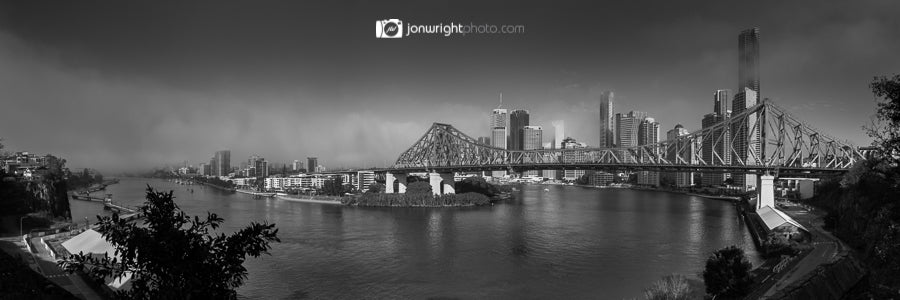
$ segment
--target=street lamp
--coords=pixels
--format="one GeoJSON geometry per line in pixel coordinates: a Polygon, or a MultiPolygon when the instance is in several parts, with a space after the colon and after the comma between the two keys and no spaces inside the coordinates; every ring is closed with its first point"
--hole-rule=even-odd
{"type": "Polygon", "coordinates": [[[21,236],[25,235],[23,233],[23,219],[28,216],[24,216],[20,217],[20,236],[21,236]]]}

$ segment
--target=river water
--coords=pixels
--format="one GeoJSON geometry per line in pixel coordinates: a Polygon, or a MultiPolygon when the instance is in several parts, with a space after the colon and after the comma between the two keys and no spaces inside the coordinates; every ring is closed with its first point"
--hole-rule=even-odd
{"type": "MultiPolygon", "coordinates": [[[[715,250],[730,245],[738,245],[746,250],[755,266],[760,263],[749,233],[730,202],[662,192],[541,185],[521,186],[514,199],[491,207],[463,208],[362,208],[255,198],[244,194],[230,194],[201,186],[184,186],[160,180],[126,178],[107,188],[116,203],[133,206],[143,203],[147,183],[158,189],[174,190],[177,204],[189,214],[205,216],[208,210],[226,219],[220,230],[233,232],[253,221],[269,221],[277,224],[282,242],[272,245],[271,254],[246,260],[249,277],[238,291],[240,296],[252,299],[421,299],[429,298],[494,299],[607,299],[640,298],[644,289],[663,276],[675,273],[693,276],[700,273],[707,257],[715,250]]],[[[96,214],[104,214],[101,204],[72,200],[72,219],[81,222],[88,216],[93,223],[96,214]]]]}

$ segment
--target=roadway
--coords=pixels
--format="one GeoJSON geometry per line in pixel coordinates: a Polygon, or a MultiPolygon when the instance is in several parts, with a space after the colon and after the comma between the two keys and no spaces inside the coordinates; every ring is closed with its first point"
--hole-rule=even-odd
{"type": "Polygon", "coordinates": [[[759,299],[767,299],[771,297],[778,291],[790,285],[798,282],[812,272],[821,265],[832,262],[843,249],[845,249],[841,241],[822,228],[824,224],[823,218],[824,216],[824,211],[812,211],[806,208],[794,205],[782,210],[796,220],[809,229],[812,235],[812,243],[814,248],[798,262],[792,265],[789,269],[784,271],[765,282],[760,288],[767,290],[759,299]]]}
{"type": "Polygon", "coordinates": [[[19,236],[18,237],[2,238],[0,240],[4,241],[2,249],[11,255],[21,254],[26,263],[33,269],[53,282],[71,293],[76,297],[80,299],[103,299],[100,295],[95,292],[80,276],[67,273],[59,267],[49,253],[40,242],[40,238],[32,238],[30,241],[37,253],[33,253],[29,252],[19,236]]]}

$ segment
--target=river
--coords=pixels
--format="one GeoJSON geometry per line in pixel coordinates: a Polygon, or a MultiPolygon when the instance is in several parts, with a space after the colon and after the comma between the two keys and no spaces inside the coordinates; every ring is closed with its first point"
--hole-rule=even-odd
{"type": "MultiPolygon", "coordinates": [[[[730,202],[663,192],[542,185],[521,185],[515,199],[490,207],[462,208],[363,208],[256,198],[243,194],[231,194],[198,185],[186,186],[160,180],[125,178],[107,189],[116,203],[133,206],[143,203],[147,183],[158,189],[175,190],[176,203],[189,214],[205,216],[208,210],[226,219],[220,230],[232,232],[256,220],[277,223],[282,242],[273,244],[270,255],[247,259],[248,278],[238,292],[241,297],[253,299],[403,299],[411,298],[514,299],[609,299],[640,298],[644,289],[663,276],[674,273],[692,275],[700,273],[707,257],[716,249],[736,244],[747,251],[755,267],[760,261],[749,233],[730,202]]],[[[93,223],[96,213],[104,214],[101,204],[72,200],[72,219],[81,222],[88,216],[93,223]]]]}

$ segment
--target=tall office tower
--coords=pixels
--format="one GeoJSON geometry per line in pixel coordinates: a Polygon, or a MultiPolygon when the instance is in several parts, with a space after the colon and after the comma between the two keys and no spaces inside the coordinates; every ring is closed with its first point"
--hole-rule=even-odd
{"type": "Polygon", "coordinates": [[[297,172],[301,166],[299,160],[293,160],[292,165],[292,170],[293,172],[297,172]]]}
{"type": "MultiPolygon", "coordinates": [[[[577,163],[584,162],[586,158],[586,154],[582,151],[566,151],[561,159],[561,163],[577,163]]],[[[569,136],[562,141],[562,149],[578,149],[587,148],[586,144],[577,142],[577,141],[569,136]]],[[[563,171],[563,180],[572,181],[576,180],[585,174],[585,170],[576,170],[568,169],[563,171]]]]}
{"type": "Polygon", "coordinates": [[[523,150],[524,144],[523,145],[524,139],[523,137],[524,133],[524,127],[529,125],[529,113],[527,110],[517,109],[511,111],[509,115],[509,130],[508,134],[510,135],[508,149],[513,150],[523,150]]]}
{"type": "MultiPolygon", "coordinates": [[[[667,132],[667,141],[675,147],[667,147],[666,159],[674,163],[683,163],[677,159],[679,153],[685,164],[695,164],[699,162],[695,154],[697,145],[697,140],[678,140],[679,137],[690,134],[681,124],[677,124],[673,129],[667,132]]],[[[691,172],[666,172],[666,175],[674,182],[676,187],[688,187],[694,185],[694,174],[691,172]]]]}
{"type": "MultiPolygon", "coordinates": [[[[491,134],[491,146],[503,149],[507,149],[509,137],[509,115],[507,110],[499,107],[492,111],[490,122],[491,134]]],[[[492,171],[492,177],[503,177],[508,172],[504,171],[492,171]]],[[[502,94],[501,96],[501,106],[502,104],[502,94]]]]}
{"type": "MultiPolygon", "coordinates": [[[[551,123],[554,129],[553,133],[554,135],[552,139],[550,147],[545,147],[545,149],[561,149],[563,141],[565,138],[565,124],[564,120],[556,120],[551,123]]],[[[543,177],[555,179],[559,179],[562,174],[563,174],[562,170],[545,170],[543,173],[543,177]]],[[[559,158],[556,154],[550,153],[545,154],[545,159],[548,161],[559,161],[560,157],[559,158]]]]}
{"type": "MultiPolygon", "coordinates": [[[[646,113],[637,111],[632,111],[626,114],[617,113],[615,126],[616,132],[616,147],[633,147],[638,145],[638,139],[637,135],[639,127],[641,121],[647,117],[646,113]]],[[[631,160],[631,155],[626,151],[622,150],[620,153],[620,157],[625,160],[631,160]]]]}
{"type": "MultiPolygon", "coordinates": [[[[660,124],[651,117],[647,117],[640,121],[638,132],[638,145],[647,145],[654,144],[659,142],[659,134],[660,124]]],[[[638,184],[655,186],[659,186],[659,171],[640,171],[638,174],[638,184]]],[[[660,153],[655,153],[656,155],[660,155],[660,153]]]]}
{"type": "MultiPolygon", "coordinates": [[[[523,150],[537,150],[542,149],[543,130],[541,126],[525,126],[522,131],[523,133],[523,150]]],[[[537,170],[530,170],[523,173],[524,176],[540,176],[541,172],[537,170]]]]}
{"type": "Polygon", "coordinates": [[[199,175],[204,176],[208,175],[208,168],[206,163],[200,163],[198,167],[198,171],[199,175]]]}
{"type": "Polygon", "coordinates": [[[551,122],[554,129],[554,135],[552,141],[552,146],[548,149],[557,149],[561,148],[562,142],[565,137],[565,122],[562,120],[556,120],[551,122]]]}
{"type": "Polygon", "coordinates": [[[318,165],[318,161],[317,157],[307,157],[307,173],[311,173],[315,172],[318,165]]]}
{"type": "MultiPolygon", "coordinates": [[[[745,120],[732,124],[732,133],[734,140],[733,144],[736,156],[732,158],[732,164],[740,165],[742,161],[744,165],[752,165],[756,164],[762,156],[761,132],[761,128],[756,124],[759,119],[759,113],[757,112],[747,116],[745,120]]],[[[755,106],[758,102],[758,92],[746,87],[734,96],[732,114],[739,115],[748,108],[755,106]]],[[[733,174],[734,184],[749,190],[756,186],[756,175],[752,174],[733,174]]]]}
{"type": "Polygon", "coordinates": [[[613,147],[613,145],[616,141],[616,121],[613,108],[614,98],[614,94],[610,91],[606,91],[601,94],[600,99],[600,111],[599,115],[600,121],[600,126],[599,131],[600,137],[598,146],[602,148],[605,147],[613,147]]]}
{"type": "Polygon", "coordinates": [[[492,145],[491,140],[492,140],[490,136],[483,136],[477,138],[477,142],[480,144],[488,146],[492,145]]]}
{"type": "Polygon", "coordinates": [[[506,109],[497,108],[497,109],[492,110],[490,128],[498,127],[508,127],[509,125],[508,113],[506,109]]]}
{"type": "Polygon", "coordinates": [[[227,176],[231,172],[230,157],[230,150],[220,150],[215,153],[215,159],[217,164],[216,167],[217,167],[215,172],[217,176],[227,176]]]}
{"type": "Polygon", "coordinates": [[[757,92],[757,97],[761,96],[760,89],[760,85],[759,66],[760,62],[759,43],[759,28],[754,27],[741,32],[739,36],[739,79],[738,92],[744,91],[745,87],[757,92]]]}
{"type": "MultiPolygon", "coordinates": [[[[501,127],[493,127],[491,136],[490,140],[493,147],[503,149],[507,149],[507,127],[499,126],[501,127]]],[[[492,171],[491,174],[492,177],[502,177],[506,175],[508,171],[492,171]]]]}
{"type": "Polygon", "coordinates": [[[208,173],[207,172],[207,176],[218,176],[217,174],[218,164],[214,155],[210,160],[209,166],[210,164],[210,169],[208,173]]]}
{"type": "Polygon", "coordinates": [[[713,112],[719,115],[724,116],[728,109],[728,102],[731,91],[727,89],[722,90],[716,90],[714,94],[714,110],[713,112]]]}

